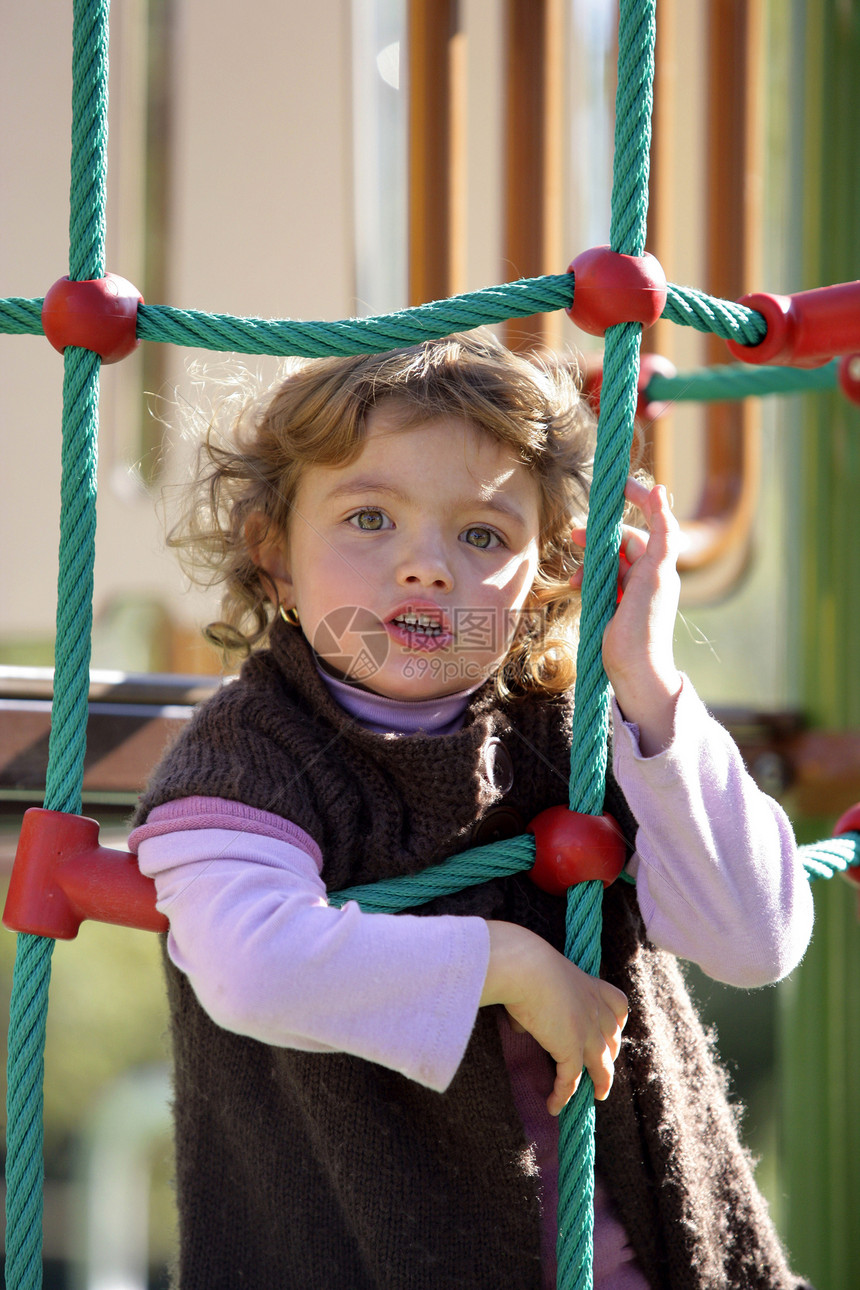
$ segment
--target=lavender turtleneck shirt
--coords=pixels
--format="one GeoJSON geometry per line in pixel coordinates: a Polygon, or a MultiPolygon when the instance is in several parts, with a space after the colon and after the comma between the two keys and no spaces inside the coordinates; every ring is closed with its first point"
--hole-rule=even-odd
{"type": "MultiPolygon", "coordinates": [[[[481,918],[364,914],[354,902],[338,909],[327,904],[320,851],[308,834],[280,817],[220,799],[192,798],[158,806],[128,840],[143,872],[155,879],[158,907],[169,919],[168,952],[217,1024],[263,1042],[311,1051],[345,1051],[379,1063],[443,1092],[461,1061],[475,1018],[490,956],[487,926],[481,918]]],[[[642,757],[636,731],[614,706],[614,773],[640,826],[629,866],[650,941],[696,964],[713,978],[746,988],[783,978],[800,960],[812,931],[812,899],[786,815],[751,781],[732,738],[711,718],[686,679],[677,702],[672,744],[655,758],[642,757]]],[[[500,1029],[515,1098],[542,1184],[545,1217],[543,1255],[545,1285],[555,1286],[554,1222],[557,1169],[557,1123],[545,1109],[553,1078],[551,1061],[528,1034],[515,1034],[503,1017],[500,1029]]],[[[470,692],[411,703],[384,698],[324,675],[334,697],[361,724],[378,732],[446,734],[459,729],[470,692]]],[[[643,1290],[646,1284],[598,1179],[595,1191],[594,1283],[596,1290],[643,1290]]]]}

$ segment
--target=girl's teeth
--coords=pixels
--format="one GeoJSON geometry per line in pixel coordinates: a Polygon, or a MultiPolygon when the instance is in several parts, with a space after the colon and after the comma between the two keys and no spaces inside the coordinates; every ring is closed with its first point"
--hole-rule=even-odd
{"type": "Polygon", "coordinates": [[[418,634],[431,635],[437,635],[441,634],[442,629],[440,624],[428,616],[421,616],[410,614],[405,614],[398,617],[395,621],[408,630],[418,634]]]}

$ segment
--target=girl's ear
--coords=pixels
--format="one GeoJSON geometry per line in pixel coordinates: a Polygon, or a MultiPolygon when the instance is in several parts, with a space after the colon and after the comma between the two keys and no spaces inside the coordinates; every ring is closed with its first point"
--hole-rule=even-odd
{"type": "Polygon", "coordinates": [[[293,587],[288,565],[286,538],[276,533],[266,515],[261,512],[253,512],[245,522],[244,533],[250,559],[268,578],[276,594],[277,604],[285,609],[291,608],[294,604],[293,587]]]}

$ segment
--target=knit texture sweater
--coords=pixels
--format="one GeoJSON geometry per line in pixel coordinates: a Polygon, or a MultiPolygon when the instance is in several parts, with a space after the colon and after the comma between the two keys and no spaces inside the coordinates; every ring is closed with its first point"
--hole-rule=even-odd
{"type": "MultiPolygon", "coordinates": [[[[540,1290],[539,1205],[530,1156],[512,1097],[493,1011],[481,1009],[465,1057],[449,1089],[441,1095],[382,1067],[345,1054],[318,1054],[271,1047],[215,1026],[165,954],[173,1045],[180,1252],[178,1283],[184,1290],[225,1287],[397,1290],[457,1287],[540,1290]]],[[[463,729],[449,736],[384,736],[363,730],[333,701],[299,632],[278,624],[270,647],[248,660],[240,676],[200,709],[155,773],[134,820],[138,824],[160,802],[199,795],[225,797],[290,819],[316,840],[324,858],[323,877],[329,890],[417,871],[494,834],[516,831],[546,807],[566,801],[570,718],[569,699],[498,701],[487,686],[471,699],[463,729]],[[493,775],[499,740],[510,756],[514,777],[493,775]]],[[[627,993],[631,1012],[610,1098],[597,1106],[597,1162],[649,1282],[662,1290],[796,1287],[752,1176],[723,1084],[674,959],[646,944],[633,890],[617,883],[604,898],[603,975],[627,993]]],[[[483,884],[424,907],[424,912],[474,914],[519,922],[561,946],[565,907],[519,876],[483,884]]],[[[608,803],[632,842],[636,828],[616,787],[610,784],[608,803]]]]}

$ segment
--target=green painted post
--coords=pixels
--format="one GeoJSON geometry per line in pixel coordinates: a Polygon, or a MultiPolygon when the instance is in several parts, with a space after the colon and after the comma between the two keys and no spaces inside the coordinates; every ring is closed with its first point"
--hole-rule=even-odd
{"type": "MultiPolygon", "coordinates": [[[[860,1228],[855,1205],[860,1189],[860,932],[856,899],[842,880],[814,884],[816,923],[813,944],[801,968],[783,991],[781,1015],[781,1121],[784,1170],[779,1182],[786,1199],[782,1227],[797,1265],[817,1286],[840,1290],[859,1284],[860,1228]]],[[[800,642],[800,698],[813,726],[825,729],[860,729],[860,571],[857,512],[860,489],[860,410],[838,395],[820,394],[803,400],[797,473],[799,566],[800,574],[796,629],[800,642]]],[[[860,5],[832,0],[806,0],[794,5],[796,46],[804,65],[803,137],[796,139],[799,185],[804,204],[799,241],[804,288],[860,277],[860,142],[856,126],[860,116],[860,5]]],[[[827,836],[833,820],[800,821],[809,838],[827,836]]]]}

